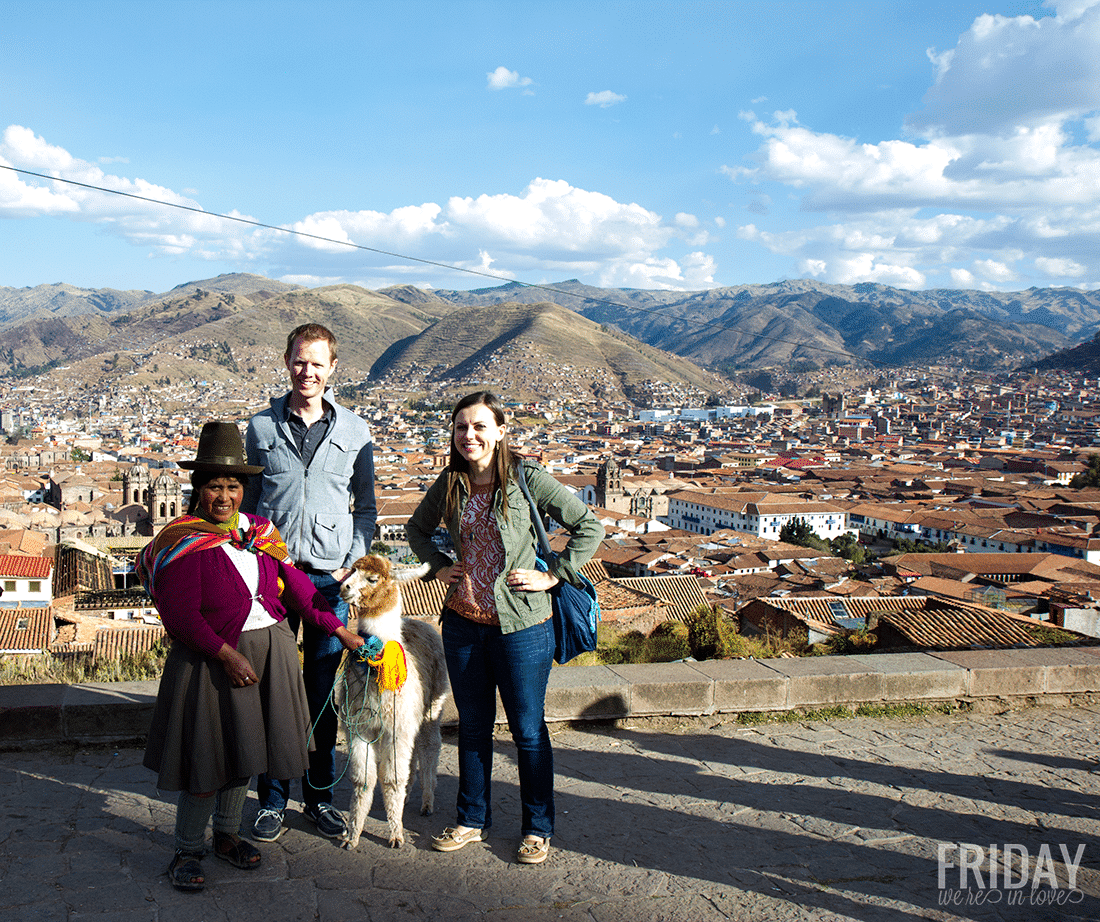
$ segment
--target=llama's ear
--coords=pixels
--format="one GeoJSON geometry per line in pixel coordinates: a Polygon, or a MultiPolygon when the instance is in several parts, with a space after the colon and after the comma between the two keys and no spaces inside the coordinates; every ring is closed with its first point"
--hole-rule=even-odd
{"type": "Polygon", "coordinates": [[[392,571],[392,576],[395,581],[402,582],[421,578],[426,575],[430,568],[428,563],[423,563],[415,567],[408,567],[394,568],[392,571]]]}

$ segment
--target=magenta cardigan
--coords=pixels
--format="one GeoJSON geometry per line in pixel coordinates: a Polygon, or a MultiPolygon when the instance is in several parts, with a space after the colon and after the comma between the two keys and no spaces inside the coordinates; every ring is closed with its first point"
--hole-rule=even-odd
{"type": "MultiPolygon", "coordinates": [[[[181,556],[167,565],[157,577],[157,608],[168,635],[208,657],[214,657],[225,642],[235,649],[251,606],[251,598],[237,569],[221,546],[181,556]]],[[[265,609],[277,620],[284,620],[288,609],[296,611],[306,623],[316,626],[330,636],[343,625],[305,573],[284,562],[277,562],[270,554],[258,553],[259,575],[258,594],[265,609]],[[280,597],[277,580],[281,576],[285,587],[280,597]]]]}

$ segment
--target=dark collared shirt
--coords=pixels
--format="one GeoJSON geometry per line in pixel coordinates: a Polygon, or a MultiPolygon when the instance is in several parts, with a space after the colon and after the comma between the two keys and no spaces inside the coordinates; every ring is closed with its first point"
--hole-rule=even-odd
{"type": "Polygon", "coordinates": [[[317,449],[327,434],[335,418],[335,413],[333,409],[327,402],[323,402],[323,413],[321,418],[308,427],[302,417],[290,409],[290,402],[287,401],[287,421],[296,445],[302,458],[304,467],[308,468],[317,449]]]}

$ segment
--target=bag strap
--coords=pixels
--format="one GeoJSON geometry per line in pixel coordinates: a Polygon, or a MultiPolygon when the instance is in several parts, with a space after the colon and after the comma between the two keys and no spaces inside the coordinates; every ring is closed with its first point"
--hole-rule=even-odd
{"type": "Polygon", "coordinates": [[[539,551],[545,562],[549,565],[551,561],[551,550],[547,533],[536,503],[531,494],[526,479],[526,468],[521,460],[517,466],[517,479],[521,490],[529,503],[532,521],[535,527],[539,545],[539,551]]]}

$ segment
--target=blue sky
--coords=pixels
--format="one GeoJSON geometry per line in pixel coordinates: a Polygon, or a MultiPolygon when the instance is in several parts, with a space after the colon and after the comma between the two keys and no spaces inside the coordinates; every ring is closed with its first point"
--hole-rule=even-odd
{"type": "Polygon", "coordinates": [[[550,283],[574,277],[601,287],[699,289],[800,277],[847,284],[870,281],[906,288],[1100,288],[1100,0],[1013,2],[1009,0],[774,0],[770,2],[338,2],[59,2],[7,3],[0,33],[0,165],[184,204],[210,215],[154,205],[0,169],[0,287],[51,283],[162,291],[184,282],[239,270],[309,285],[350,282],[377,289],[392,284],[468,289],[497,284],[492,278],[222,220],[216,212],[521,282],[550,283]]]}

